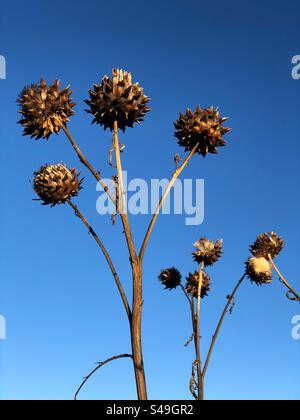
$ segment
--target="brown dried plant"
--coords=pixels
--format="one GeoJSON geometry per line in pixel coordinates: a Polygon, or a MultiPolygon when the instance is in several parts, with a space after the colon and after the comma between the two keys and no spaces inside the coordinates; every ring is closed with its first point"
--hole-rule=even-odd
{"type": "MultiPolygon", "coordinates": [[[[252,255],[245,263],[246,269],[243,275],[234,288],[231,294],[227,295],[227,301],[216,328],[204,363],[202,363],[201,350],[200,319],[201,311],[201,300],[207,297],[211,289],[212,282],[211,277],[204,269],[213,265],[221,258],[223,251],[223,241],[213,242],[204,237],[194,244],[195,250],[193,253],[193,259],[199,266],[198,270],[189,274],[186,278],[186,284],[182,285],[182,276],[180,271],[175,267],[161,271],[165,274],[163,283],[166,289],[174,290],[172,289],[180,288],[187,299],[188,300],[192,323],[192,336],[185,345],[186,347],[194,342],[196,357],[192,364],[192,372],[189,387],[191,393],[196,400],[204,400],[204,389],[205,379],[214,348],[227,314],[232,315],[236,302],[236,294],[247,277],[258,286],[268,285],[272,283],[273,277],[273,268],[279,276],[280,280],[288,290],[286,297],[290,300],[300,302],[300,296],[282,275],[274,261],[283,249],[284,245],[284,240],[274,232],[262,234],[258,236],[255,242],[250,248],[252,255]],[[170,270],[176,274],[177,281],[175,282],[170,274],[170,270]]],[[[162,281],[160,274],[159,280],[162,281]]]]}

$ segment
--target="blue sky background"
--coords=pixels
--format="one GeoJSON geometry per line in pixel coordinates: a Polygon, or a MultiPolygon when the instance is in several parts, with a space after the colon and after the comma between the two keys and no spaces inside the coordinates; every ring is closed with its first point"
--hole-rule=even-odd
{"type": "MultiPolygon", "coordinates": [[[[77,104],[76,111],[69,128],[88,157],[109,177],[112,173],[106,161],[111,139],[110,133],[90,124],[91,118],[84,111],[88,88],[114,67],[129,69],[151,98],[152,111],[142,126],[129,131],[120,140],[126,144],[123,167],[129,171],[129,177],[162,178],[170,175],[173,169],[173,156],[179,149],[173,136],[173,122],[186,107],[219,105],[223,115],[229,116],[233,131],[227,136],[228,144],[218,156],[196,157],[185,171],[185,178],[204,178],[206,183],[205,206],[205,223],[198,227],[185,227],[184,216],[162,216],[157,224],[146,257],[144,271],[145,295],[143,330],[145,363],[148,379],[149,397],[155,399],[190,399],[188,387],[194,348],[183,348],[191,333],[188,309],[181,292],[165,293],[156,279],[161,268],[175,264],[185,275],[195,267],[190,256],[194,241],[204,235],[213,239],[224,238],[225,257],[210,271],[213,278],[213,291],[203,305],[202,346],[206,351],[226,297],[242,274],[249,247],[258,233],[274,229],[286,239],[286,248],[277,261],[287,277],[299,290],[299,135],[300,127],[299,110],[300,82],[291,78],[291,58],[299,53],[299,2],[262,1],[258,2],[177,0],[141,2],[68,1],[20,1],[12,0],[1,5],[0,52],[7,60],[7,80],[0,82],[1,119],[0,132],[2,147],[0,158],[2,180],[1,184],[0,311],[7,319],[7,340],[0,342],[0,399],[71,399],[81,379],[98,361],[130,350],[127,322],[111,276],[95,244],[68,207],[44,208],[35,201],[30,181],[33,172],[46,162],[55,163],[62,160],[71,166],[81,167],[63,134],[38,142],[22,137],[15,102],[18,92],[26,85],[44,76],[49,84],[58,76],[64,85],[71,84],[77,104]]],[[[208,399],[300,399],[299,363],[300,342],[291,339],[291,318],[300,313],[299,305],[287,301],[284,290],[275,277],[274,285],[260,289],[248,282],[241,289],[233,316],[226,321],[207,376],[206,395],[208,399]]],[[[94,181],[82,167],[86,179],[85,186],[77,202],[104,239],[130,295],[130,274],[127,253],[122,242],[120,223],[112,229],[109,218],[97,216],[95,205],[97,197],[94,181]]],[[[88,399],[132,399],[136,398],[133,372],[129,359],[105,367],[89,384],[81,396],[88,399]]],[[[137,244],[141,242],[150,217],[140,216],[131,219],[137,244]]]]}

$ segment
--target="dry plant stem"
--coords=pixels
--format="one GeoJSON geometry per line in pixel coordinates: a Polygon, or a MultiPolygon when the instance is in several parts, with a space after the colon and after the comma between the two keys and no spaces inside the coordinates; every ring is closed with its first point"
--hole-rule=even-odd
{"type": "Polygon", "coordinates": [[[151,221],[145,236],[139,255],[140,260],[142,261],[150,238],[156,221],[162,208],[164,203],[168,196],[177,179],[183,171],[191,159],[195,154],[199,146],[199,144],[197,144],[192,150],[181,166],[175,171],[169,184],[159,203],[151,221]]]}
{"type": "Polygon", "coordinates": [[[125,194],[121,161],[119,140],[118,135],[118,124],[116,120],[114,123],[114,136],[113,140],[116,158],[117,173],[119,182],[120,212],[124,220],[124,228],[129,251],[133,277],[133,293],[132,312],[131,335],[132,350],[134,367],[138,398],[140,400],[147,400],[147,393],[146,382],[143,358],[142,347],[141,329],[142,325],[143,290],[142,277],[142,262],[137,256],[130,228],[127,212],[125,206],[125,194]]]}
{"type": "Polygon", "coordinates": [[[196,356],[197,366],[198,388],[198,392],[197,399],[200,400],[204,400],[204,387],[202,374],[201,359],[201,349],[200,342],[201,338],[200,333],[200,323],[201,301],[201,294],[202,290],[203,274],[204,264],[202,261],[199,273],[198,291],[197,298],[197,304],[196,327],[196,334],[195,338],[196,344],[196,356]]]}
{"type": "Polygon", "coordinates": [[[124,189],[124,185],[122,168],[120,152],[120,147],[118,135],[118,124],[116,120],[114,123],[114,139],[113,139],[116,158],[117,172],[119,183],[119,200],[120,200],[119,204],[120,214],[122,219],[129,252],[131,261],[131,264],[135,264],[137,260],[137,257],[133,239],[129,222],[127,212],[125,201],[125,197],[126,193],[124,189]]]}
{"type": "Polygon", "coordinates": [[[102,179],[100,173],[96,171],[84,155],[73,138],[69,131],[65,125],[61,125],[63,130],[65,133],[73,148],[77,154],[81,163],[89,169],[89,170],[100,184],[108,195],[112,202],[115,203],[115,198],[108,188],[104,181],[102,179]]]}
{"type": "MultiPolygon", "coordinates": [[[[73,148],[77,154],[80,161],[86,166],[103,188],[106,193],[113,203],[116,204],[116,200],[114,196],[109,189],[103,180],[99,172],[95,170],[93,166],[89,162],[80,149],[74,139],[65,125],[62,125],[62,128],[70,142],[73,148]]],[[[135,254],[134,248],[133,241],[130,228],[127,215],[121,212],[120,216],[121,218],[130,254],[130,259],[134,258],[135,254]]],[[[120,156],[120,150],[119,153],[120,156]]]]}
{"type": "Polygon", "coordinates": [[[268,257],[273,267],[279,276],[284,285],[288,288],[290,293],[291,293],[295,296],[296,300],[300,302],[300,296],[287,281],[281,273],[275,263],[270,254],[268,257]]]}
{"type": "Polygon", "coordinates": [[[222,314],[219,322],[215,332],[213,336],[212,342],[209,350],[203,370],[202,377],[203,381],[204,381],[207,371],[211,358],[213,350],[215,345],[222,326],[225,319],[227,313],[234,299],[237,292],[244,281],[246,277],[246,273],[239,281],[234,289],[232,293],[228,298],[228,301],[222,314]]]}
{"type": "Polygon", "coordinates": [[[86,377],[84,379],[82,383],[78,389],[75,395],[74,400],[76,401],[78,398],[79,394],[85,385],[94,374],[101,368],[105,365],[113,361],[118,360],[122,358],[132,358],[132,355],[126,354],[120,354],[122,355],[115,356],[111,358],[106,360],[107,361],[97,363],[98,366],[86,377]]]}
{"type": "Polygon", "coordinates": [[[130,307],[125,293],[118,275],[114,265],[111,259],[109,254],[106,249],[99,237],[91,226],[87,220],[79,210],[75,204],[68,198],[67,202],[71,207],[74,211],[77,217],[80,218],[91,234],[100,248],[106,259],[114,278],[125,308],[130,325],[132,320],[132,315],[130,307]]]}

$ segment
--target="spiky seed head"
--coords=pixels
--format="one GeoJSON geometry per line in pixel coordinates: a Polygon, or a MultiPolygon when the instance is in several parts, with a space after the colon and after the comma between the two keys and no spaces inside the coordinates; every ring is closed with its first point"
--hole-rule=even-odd
{"type": "Polygon", "coordinates": [[[83,179],[79,179],[80,173],[75,169],[69,169],[64,163],[59,163],[55,165],[45,165],[38,171],[34,173],[34,181],[33,185],[36,193],[43,202],[43,205],[51,205],[51,207],[56,205],[65,203],[67,199],[77,196],[82,187],[83,179]]]}
{"type": "MultiPolygon", "coordinates": [[[[199,297],[198,296],[198,290],[199,284],[200,274],[197,270],[193,273],[189,273],[189,276],[185,279],[187,280],[185,289],[187,293],[195,298],[199,297]]],[[[208,296],[208,294],[211,289],[211,279],[209,275],[206,271],[203,271],[202,274],[201,298],[204,299],[204,297],[208,296]]]]}
{"type": "Polygon", "coordinates": [[[131,73],[123,70],[114,69],[112,77],[104,76],[100,85],[94,83],[94,89],[89,91],[90,99],[85,101],[90,108],[86,111],[94,116],[92,123],[96,123],[104,127],[105,131],[108,127],[112,132],[114,128],[114,122],[117,121],[119,128],[124,131],[128,127],[133,128],[135,123],[139,124],[143,121],[145,116],[151,109],[148,105],[150,99],[144,94],[143,90],[138,83],[133,83],[131,73]]]}
{"type": "Polygon", "coordinates": [[[174,124],[176,130],[175,137],[177,137],[179,146],[185,147],[185,151],[191,151],[198,143],[199,145],[197,151],[200,154],[204,157],[209,153],[216,154],[218,153],[218,147],[226,146],[226,142],[223,138],[224,135],[230,131],[230,129],[223,126],[228,118],[221,118],[220,115],[219,110],[212,107],[205,109],[198,106],[195,112],[188,108],[185,114],[180,113],[180,117],[174,124]]]}
{"type": "Polygon", "coordinates": [[[57,134],[66,123],[70,121],[70,117],[76,113],[72,108],[76,105],[71,98],[72,92],[69,86],[61,90],[59,80],[55,80],[53,85],[47,86],[42,78],[39,84],[33,84],[23,89],[17,100],[19,107],[19,113],[22,114],[22,118],[19,122],[24,128],[23,135],[28,135],[37,140],[41,138],[48,139],[53,133],[57,134]]]}
{"type": "Polygon", "coordinates": [[[181,284],[182,276],[180,272],[174,267],[172,267],[161,271],[159,278],[160,281],[166,289],[171,290],[175,289],[181,284]]]}
{"type": "Polygon", "coordinates": [[[267,259],[269,258],[269,254],[273,259],[279,255],[282,250],[284,246],[284,240],[274,232],[270,232],[268,233],[264,233],[258,236],[254,244],[250,248],[251,253],[256,257],[263,257],[267,259]]]}
{"type": "Polygon", "coordinates": [[[246,273],[252,282],[254,282],[258,285],[262,286],[264,284],[270,284],[272,281],[272,267],[269,261],[263,257],[252,257],[254,258],[249,258],[246,263],[246,273]]]}
{"type": "Polygon", "coordinates": [[[199,264],[204,263],[205,266],[210,266],[214,264],[219,260],[223,253],[223,240],[219,240],[215,242],[211,241],[204,237],[194,244],[196,251],[193,252],[194,260],[196,262],[199,264]]]}

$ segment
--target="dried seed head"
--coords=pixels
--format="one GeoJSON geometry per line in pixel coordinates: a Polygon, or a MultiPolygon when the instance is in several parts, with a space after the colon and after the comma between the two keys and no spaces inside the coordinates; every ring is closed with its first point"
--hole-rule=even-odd
{"type": "Polygon", "coordinates": [[[252,258],[249,258],[247,262],[246,263],[246,273],[249,278],[258,285],[269,284],[272,282],[272,267],[268,260],[262,257],[256,257],[252,258]]]}
{"type": "Polygon", "coordinates": [[[177,137],[179,146],[185,147],[185,151],[190,151],[199,143],[197,151],[200,154],[205,157],[207,153],[218,154],[218,148],[227,145],[223,137],[230,129],[222,126],[227,120],[227,118],[220,118],[219,110],[212,107],[203,110],[199,105],[194,113],[191,109],[187,109],[185,114],[180,113],[180,117],[174,124],[176,130],[175,137],[177,137]]]}
{"type": "Polygon", "coordinates": [[[279,255],[282,250],[284,246],[284,242],[283,238],[279,237],[274,231],[269,233],[265,233],[258,236],[256,241],[250,248],[251,253],[256,257],[263,257],[268,259],[269,255],[274,259],[279,255]]]}
{"type": "Polygon", "coordinates": [[[44,205],[50,205],[52,207],[58,204],[63,204],[66,200],[78,195],[79,192],[82,187],[83,179],[79,179],[79,172],[75,169],[70,169],[64,164],[60,163],[55,165],[45,165],[38,171],[34,173],[34,190],[43,202],[44,205]]]}
{"type": "Polygon", "coordinates": [[[206,238],[202,238],[194,244],[196,250],[193,254],[195,262],[199,264],[204,263],[205,266],[210,266],[214,264],[219,260],[223,253],[223,241],[219,240],[215,242],[211,241],[206,238]]]}
{"type": "MultiPolygon", "coordinates": [[[[195,271],[194,273],[190,273],[188,277],[185,279],[187,280],[186,287],[186,292],[196,298],[198,297],[199,277],[200,278],[199,272],[195,271]]],[[[202,276],[201,297],[202,299],[207,296],[208,296],[208,292],[212,289],[210,289],[211,283],[211,279],[209,275],[206,271],[203,271],[202,276]]]]}
{"type": "Polygon", "coordinates": [[[151,109],[147,104],[150,100],[143,92],[143,90],[138,83],[133,83],[131,73],[122,70],[114,69],[112,78],[104,76],[100,85],[94,84],[94,90],[89,90],[90,100],[85,101],[90,108],[86,111],[94,116],[93,123],[101,124],[106,131],[107,127],[113,131],[114,127],[114,122],[117,121],[119,128],[125,131],[126,127],[134,127],[135,122],[139,124],[143,121],[145,116],[151,109]]]}
{"type": "Polygon", "coordinates": [[[160,282],[165,286],[165,289],[171,290],[175,289],[181,284],[181,280],[182,278],[181,273],[174,267],[172,267],[161,271],[159,278],[160,282]]]}
{"type": "Polygon", "coordinates": [[[37,140],[41,138],[48,139],[53,133],[57,133],[61,130],[62,126],[69,122],[69,117],[75,114],[73,108],[75,104],[70,97],[72,93],[69,86],[61,91],[60,88],[60,81],[56,79],[53,85],[47,86],[44,80],[42,78],[39,85],[33,84],[23,90],[20,94],[17,101],[22,118],[19,122],[24,128],[23,135],[28,135],[37,140]]]}

